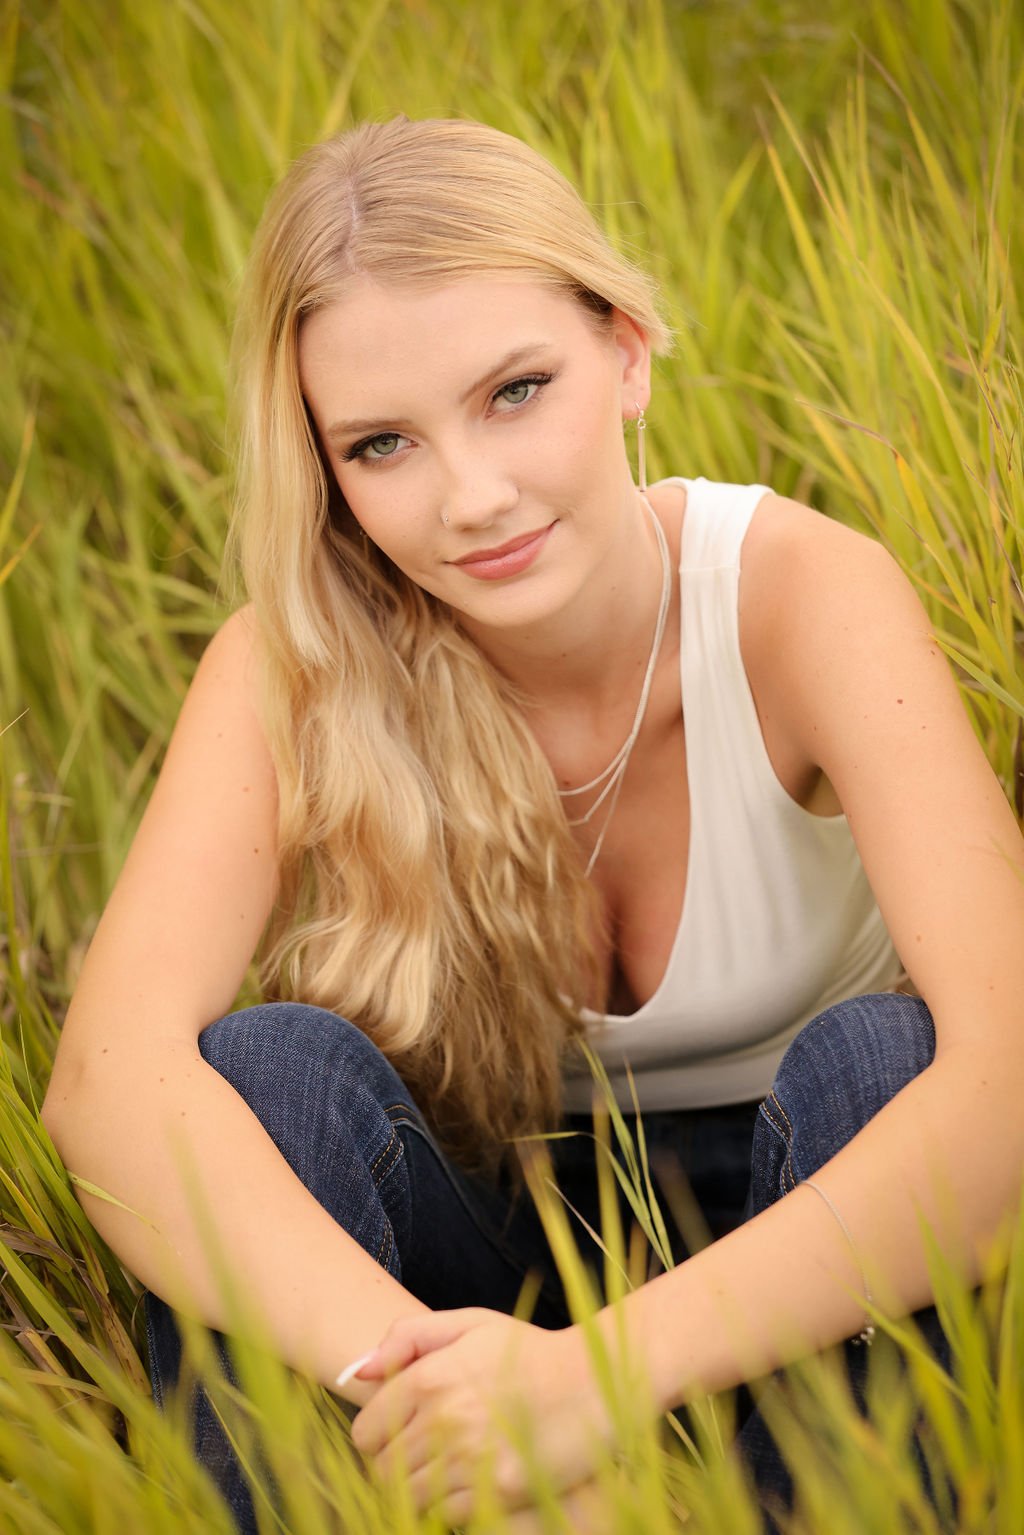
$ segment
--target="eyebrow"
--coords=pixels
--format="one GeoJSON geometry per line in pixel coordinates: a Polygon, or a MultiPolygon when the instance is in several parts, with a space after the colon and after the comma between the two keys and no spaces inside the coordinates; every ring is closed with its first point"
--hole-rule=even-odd
{"type": "MultiPolygon", "coordinates": [[[[478,391],[503,372],[519,365],[549,345],[544,340],[525,344],[512,350],[460,395],[458,403],[462,406],[478,391]]],[[[325,436],[328,441],[335,442],[352,434],[367,431],[386,422],[388,427],[403,427],[411,424],[408,418],[377,417],[335,422],[326,430],[325,436]]]]}

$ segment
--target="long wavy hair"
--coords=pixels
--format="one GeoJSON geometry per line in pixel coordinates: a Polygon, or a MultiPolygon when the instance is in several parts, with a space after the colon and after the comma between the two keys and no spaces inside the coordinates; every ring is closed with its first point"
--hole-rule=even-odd
{"type": "Polygon", "coordinates": [[[304,152],[268,198],[243,279],[230,357],[230,419],[238,482],[225,569],[239,569],[259,633],[264,722],[279,788],[279,892],[260,950],[260,977],[266,993],[324,1005],[356,1022],[396,1067],[442,1148],[467,1170],[521,1183],[515,1139],[557,1128],[562,1118],[561,1071],[565,1053],[583,1032],[579,1008],[600,1001],[595,939],[600,919],[552,777],[510,685],[488,664],[445,605],[417,586],[360,535],[320,444],[299,383],[298,342],[304,315],[343,296],[354,276],[424,288],[486,273],[536,280],[579,303],[596,328],[606,327],[614,304],[641,325],[656,353],[671,349],[652,279],[613,250],[578,193],[550,163],[519,139],[474,121],[396,119],[359,125],[304,152]]]}

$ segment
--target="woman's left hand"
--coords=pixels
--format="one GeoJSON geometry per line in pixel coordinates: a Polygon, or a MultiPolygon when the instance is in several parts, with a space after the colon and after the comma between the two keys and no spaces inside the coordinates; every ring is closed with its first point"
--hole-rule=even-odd
{"type": "Polygon", "coordinates": [[[532,1504],[528,1469],[514,1443],[501,1431],[500,1415],[520,1411],[532,1437],[532,1453],[557,1492],[586,1481],[615,1439],[611,1413],[595,1377],[585,1338],[578,1325],[551,1331],[485,1308],[464,1308],[404,1317],[389,1328],[372,1359],[356,1373],[361,1381],[381,1379],[381,1387],[352,1421],[352,1441],[384,1477],[405,1473],[418,1512],[434,1507],[453,1524],[468,1519],[473,1512],[473,1486],[482,1455],[494,1452],[494,1491],[508,1510],[532,1504]]]}

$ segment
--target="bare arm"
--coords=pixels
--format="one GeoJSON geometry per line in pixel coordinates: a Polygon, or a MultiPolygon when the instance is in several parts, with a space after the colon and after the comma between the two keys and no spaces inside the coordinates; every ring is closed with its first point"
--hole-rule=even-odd
{"type": "MultiPolygon", "coordinates": [[[[276,792],[274,772],[255,708],[255,653],[246,609],[229,619],[207,647],[183,707],[157,785],[91,945],[68,1012],[41,1117],[70,1173],[96,1184],[131,1208],[134,1215],[75,1186],[85,1212],[110,1247],[146,1287],[217,1330],[226,1330],[224,1306],[181,1170],[184,1151],[231,1268],[250,1300],[266,1319],[283,1360],[330,1386],[348,1360],[371,1349],[395,1317],[428,1309],[390,1276],[332,1219],[302,1184],[244,1099],[199,1053],[201,1029],[230,1010],[271,908],[276,889],[276,792]]],[[[355,1380],[341,1394],[360,1405],[374,1389],[355,1380]]]]}
{"type": "Polygon", "coordinates": [[[1024,1133],[1020,1104],[1024,1078],[1024,848],[1019,826],[975,736],[927,615],[906,577],[883,548],[795,503],[778,503],[793,537],[778,539],[758,576],[775,603],[769,635],[777,678],[776,707],[787,713],[790,730],[835,786],[893,941],[932,1016],[937,1044],[933,1062],[896,1094],[815,1176],[850,1228],[859,1261],[826,1203],[799,1188],[670,1272],[638,1288],[623,1303],[664,1406],[676,1406],[701,1389],[718,1390],[845,1338],[863,1327],[862,1283],[892,1316],[929,1305],[933,1294],[920,1216],[969,1285],[1005,1263],[1007,1235],[1019,1209],[1024,1133]]]}

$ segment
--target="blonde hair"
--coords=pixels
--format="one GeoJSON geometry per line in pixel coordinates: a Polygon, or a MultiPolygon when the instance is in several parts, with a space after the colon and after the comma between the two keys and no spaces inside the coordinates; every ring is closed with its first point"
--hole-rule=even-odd
{"type": "Polygon", "coordinates": [[[671,346],[651,279],[613,251],[579,194],[551,164],[520,140],[475,121],[398,118],[362,124],[303,153],[269,197],[245,273],[231,353],[232,427],[237,444],[238,491],[227,556],[238,561],[260,633],[265,723],[279,786],[279,897],[265,936],[259,971],[266,991],[326,1006],[359,1024],[397,1069],[444,1150],[468,1170],[495,1176],[504,1165],[518,1183],[514,1138],[557,1127],[561,1119],[561,1064],[583,1027],[578,1008],[598,995],[594,940],[598,912],[556,792],[553,776],[509,688],[459,627],[451,613],[360,537],[324,455],[300,389],[297,344],[304,315],[340,297],[357,274],[386,283],[432,286],[482,273],[526,275],[578,301],[598,328],[607,324],[612,305],[634,318],[659,353],[671,346]]]}

